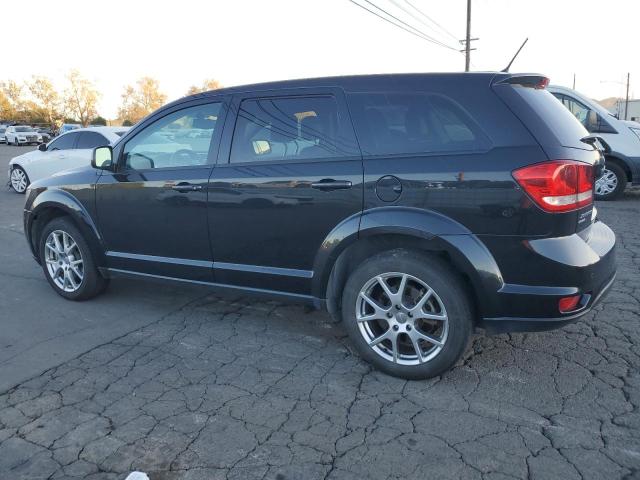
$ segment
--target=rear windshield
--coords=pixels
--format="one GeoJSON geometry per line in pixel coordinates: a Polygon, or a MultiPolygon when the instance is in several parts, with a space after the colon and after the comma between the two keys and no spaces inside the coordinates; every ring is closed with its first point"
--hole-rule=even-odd
{"type": "Polygon", "coordinates": [[[589,150],[593,148],[580,140],[589,134],[577,118],[566,108],[547,90],[513,85],[497,85],[496,91],[507,103],[542,145],[556,143],[565,147],[579,148],[589,150]]]}

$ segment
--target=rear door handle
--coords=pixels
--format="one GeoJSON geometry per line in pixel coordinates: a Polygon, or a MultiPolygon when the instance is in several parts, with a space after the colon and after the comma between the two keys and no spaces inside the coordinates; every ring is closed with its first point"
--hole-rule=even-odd
{"type": "Polygon", "coordinates": [[[172,189],[177,191],[180,192],[185,192],[198,191],[203,189],[202,185],[197,185],[183,182],[172,186],[172,189]]]}
{"type": "Polygon", "coordinates": [[[353,186],[351,181],[338,180],[330,179],[324,179],[317,182],[310,183],[312,188],[321,190],[326,191],[338,190],[343,189],[349,189],[353,186]]]}

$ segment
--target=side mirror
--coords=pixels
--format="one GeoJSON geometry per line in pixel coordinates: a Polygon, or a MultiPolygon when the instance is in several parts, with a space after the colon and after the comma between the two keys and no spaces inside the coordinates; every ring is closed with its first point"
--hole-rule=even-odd
{"type": "Polygon", "coordinates": [[[112,156],[113,154],[111,146],[101,146],[103,147],[98,147],[93,150],[93,154],[91,164],[93,168],[108,170],[112,167],[112,156]]]}
{"type": "Polygon", "coordinates": [[[599,118],[597,112],[593,111],[594,110],[589,110],[587,114],[585,128],[590,132],[595,132],[599,131],[599,118]]]}
{"type": "Polygon", "coordinates": [[[38,145],[38,150],[42,152],[46,152],[47,150],[47,145],[44,143],[42,143],[38,145]]]}

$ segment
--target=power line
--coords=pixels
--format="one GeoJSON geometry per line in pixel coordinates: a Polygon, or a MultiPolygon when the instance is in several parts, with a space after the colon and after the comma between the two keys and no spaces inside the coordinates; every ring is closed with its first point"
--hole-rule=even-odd
{"type": "Polygon", "coordinates": [[[404,21],[390,13],[385,10],[371,1],[369,0],[363,0],[385,14],[390,17],[397,21],[422,35],[431,41],[437,44],[449,49],[456,50],[456,49],[434,38],[404,21]]]}
{"type": "MultiPolygon", "coordinates": [[[[421,32],[413,27],[409,26],[412,29],[407,28],[400,24],[396,23],[391,20],[360,4],[353,0],[349,0],[350,2],[372,14],[385,21],[417,37],[435,44],[452,50],[457,51],[456,49],[436,40],[421,32]]],[[[385,11],[381,9],[374,4],[373,5],[380,10],[384,12],[385,11]]],[[[393,18],[396,18],[391,15],[387,14],[393,18]]],[[[405,22],[399,21],[403,24],[405,22]]],[[[368,0],[364,0],[370,3],[368,0]]]]}
{"type": "Polygon", "coordinates": [[[437,22],[423,12],[414,5],[408,0],[404,0],[405,2],[406,3],[421,15],[447,35],[457,42],[458,38],[445,28],[437,22]]]}
{"type": "MultiPolygon", "coordinates": [[[[434,30],[433,25],[433,21],[430,23],[421,18],[411,11],[398,0],[389,0],[389,1],[408,15],[413,19],[429,29],[436,35],[441,35],[441,33],[434,30]]],[[[446,32],[452,38],[457,41],[456,37],[446,32]]]]}

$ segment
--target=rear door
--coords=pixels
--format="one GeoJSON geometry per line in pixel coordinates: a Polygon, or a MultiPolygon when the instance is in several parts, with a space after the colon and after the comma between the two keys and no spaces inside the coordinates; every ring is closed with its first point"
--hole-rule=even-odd
{"type": "Polygon", "coordinates": [[[245,287],[285,291],[306,295],[310,293],[314,259],[326,237],[339,223],[362,212],[362,163],[342,92],[337,89],[325,88],[309,90],[301,89],[256,95],[236,95],[233,100],[233,109],[237,114],[229,118],[225,130],[224,151],[210,179],[208,205],[209,229],[214,259],[214,274],[217,282],[245,287]]]}
{"type": "MultiPolygon", "coordinates": [[[[44,178],[69,168],[69,161],[72,157],[72,154],[76,146],[81,132],[71,132],[57,138],[47,146],[47,150],[42,156],[34,165],[34,169],[37,173],[37,178],[44,178]]],[[[37,179],[31,178],[32,182],[37,179]]],[[[90,164],[87,161],[86,165],[90,164]]]]}

